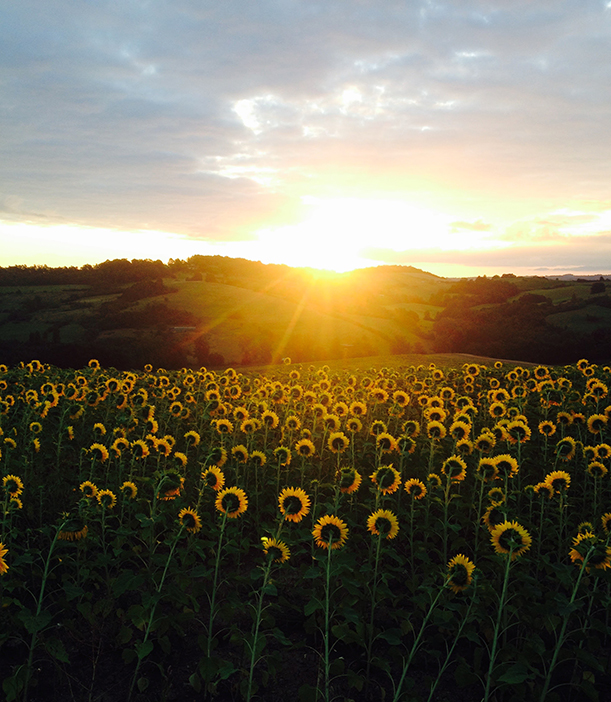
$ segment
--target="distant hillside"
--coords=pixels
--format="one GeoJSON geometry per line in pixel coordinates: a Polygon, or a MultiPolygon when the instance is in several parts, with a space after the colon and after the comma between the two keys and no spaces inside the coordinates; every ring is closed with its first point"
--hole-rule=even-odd
{"type": "Polygon", "coordinates": [[[337,274],[216,256],[195,256],[185,261],[116,260],[81,268],[16,267],[0,268],[0,362],[10,363],[33,358],[63,366],[81,367],[93,356],[105,365],[124,368],[141,367],[148,362],[164,367],[272,364],[289,355],[295,362],[410,353],[464,353],[545,363],[568,363],[586,355],[591,360],[606,360],[611,339],[611,302],[605,281],[552,280],[540,277],[502,277],[450,280],[407,266],[384,266],[337,274]]]}

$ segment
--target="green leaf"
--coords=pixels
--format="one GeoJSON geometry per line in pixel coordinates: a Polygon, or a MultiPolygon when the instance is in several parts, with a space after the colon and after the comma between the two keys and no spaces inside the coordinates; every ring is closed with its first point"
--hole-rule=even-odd
{"type": "Polygon", "coordinates": [[[197,673],[193,673],[189,678],[189,682],[190,684],[197,693],[200,693],[202,688],[201,681],[197,673]]]}
{"type": "Polygon", "coordinates": [[[402,633],[400,629],[396,628],[392,628],[384,631],[379,634],[379,638],[384,640],[391,645],[396,646],[400,645],[402,641],[401,636],[402,633]]]}
{"type": "Polygon", "coordinates": [[[532,679],[534,676],[523,663],[519,662],[514,664],[502,675],[498,678],[499,682],[504,682],[510,684],[518,684],[523,682],[528,679],[532,679]]]}
{"type": "Polygon", "coordinates": [[[25,608],[18,613],[17,618],[20,619],[30,634],[38,632],[44,629],[51,622],[52,616],[49,612],[45,611],[40,612],[38,615],[34,615],[26,608],[25,608]]]}
{"type": "Polygon", "coordinates": [[[304,612],[305,616],[309,616],[314,613],[318,609],[322,609],[322,603],[316,599],[311,599],[304,607],[304,612]]]}
{"type": "Polygon", "coordinates": [[[122,626],[116,638],[116,642],[118,646],[122,646],[126,644],[131,640],[133,632],[131,628],[126,626],[122,626]]]}
{"type": "Polygon", "coordinates": [[[129,570],[124,570],[115,580],[112,587],[114,596],[118,597],[126,592],[138,590],[144,584],[144,577],[140,574],[135,574],[129,570]]]}
{"type": "Polygon", "coordinates": [[[146,691],[149,685],[149,679],[143,676],[137,680],[137,685],[140,692],[143,693],[146,691]]]}
{"type": "Polygon", "coordinates": [[[135,645],[135,650],[138,657],[141,660],[148,656],[152,651],[154,646],[152,640],[148,640],[145,642],[137,642],[135,645]]]}
{"type": "Polygon", "coordinates": [[[49,654],[58,660],[65,663],[69,663],[70,661],[63,642],[59,638],[52,637],[47,640],[45,644],[45,648],[49,654]]]}

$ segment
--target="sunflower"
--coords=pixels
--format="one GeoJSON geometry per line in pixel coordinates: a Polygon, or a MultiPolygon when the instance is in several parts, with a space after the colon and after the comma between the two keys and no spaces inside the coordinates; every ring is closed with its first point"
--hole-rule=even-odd
{"type": "Polygon", "coordinates": [[[519,471],[517,459],[507,454],[499,454],[493,460],[495,465],[500,475],[504,477],[511,478],[515,477],[519,471]]]}
{"type": "Polygon", "coordinates": [[[107,509],[111,509],[115,506],[117,501],[116,496],[110,489],[99,490],[96,496],[98,503],[103,507],[107,509]]]}
{"type": "Polygon", "coordinates": [[[392,494],[397,491],[401,483],[400,473],[391,465],[381,465],[374,473],[369,476],[380,492],[385,495],[392,494]]]}
{"type": "Polygon", "coordinates": [[[132,452],[136,459],[140,458],[144,458],[150,455],[150,450],[148,444],[143,439],[138,439],[131,444],[132,452]]]}
{"type": "Polygon", "coordinates": [[[287,466],[290,464],[292,456],[290,449],[282,445],[275,448],[273,452],[280,466],[287,466]]]}
{"type": "Polygon", "coordinates": [[[506,518],[505,510],[501,509],[500,504],[492,503],[486,510],[482,516],[481,520],[486,526],[491,533],[495,527],[505,522],[506,518]]]}
{"type": "Polygon", "coordinates": [[[534,486],[533,490],[535,495],[542,497],[547,497],[548,499],[552,499],[555,493],[554,488],[546,482],[540,482],[534,486]]]}
{"type": "Polygon", "coordinates": [[[120,489],[123,494],[125,498],[132,500],[136,498],[138,490],[137,486],[131,481],[126,481],[121,485],[120,489]]]}
{"type": "Polygon", "coordinates": [[[19,496],[23,491],[24,485],[20,477],[13,475],[8,475],[3,478],[2,483],[3,487],[8,493],[11,498],[15,498],[19,496]]]}
{"type": "Polygon", "coordinates": [[[284,563],[288,561],[290,557],[290,551],[285,542],[277,540],[274,538],[263,537],[262,540],[264,553],[275,563],[284,563]]]}
{"type": "Polygon", "coordinates": [[[459,554],[449,561],[447,566],[448,570],[446,585],[456,594],[467,589],[470,585],[472,581],[472,575],[475,569],[475,565],[465,555],[459,554]]]}
{"type": "Polygon", "coordinates": [[[90,481],[84,481],[79,487],[84,496],[89,498],[93,498],[97,496],[98,490],[95,484],[90,481]]]}
{"type": "Polygon", "coordinates": [[[37,434],[41,433],[43,428],[40,422],[34,422],[30,423],[29,428],[32,433],[37,434]]]}
{"type": "Polygon", "coordinates": [[[193,430],[184,433],[184,439],[189,443],[187,444],[195,447],[199,445],[201,438],[199,433],[193,430]]]}
{"type": "Polygon", "coordinates": [[[301,420],[295,415],[289,415],[285,420],[284,426],[290,431],[298,431],[301,427],[301,420]]]}
{"type": "Polygon", "coordinates": [[[609,534],[611,530],[611,512],[609,512],[602,515],[601,520],[602,527],[606,535],[610,535],[609,534]]]}
{"type": "Polygon", "coordinates": [[[214,447],[210,452],[207,457],[206,462],[207,465],[215,465],[220,468],[224,466],[228,459],[228,455],[227,450],[223,447],[214,447]]]}
{"type": "Polygon", "coordinates": [[[455,441],[462,441],[468,439],[471,431],[471,424],[464,421],[459,420],[452,423],[449,430],[452,437],[455,441]]]}
{"type": "Polygon", "coordinates": [[[376,448],[382,453],[390,453],[394,451],[398,450],[398,444],[396,439],[390,434],[386,432],[382,432],[376,436],[376,448]]]}
{"type": "Polygon", "coordinates": [[[566,492],[570,486],[571,478],[570,474],[565,471],[553,471],[546,476],[544,483],[550,486],[556,494],[558,494],[566,492]]]}
{"type": "Polygon", "coordinates": [[[265,426],[269,429],[274,429],[278,427],[279,421],[279,417],[274,411],[270,410],[265,410],[261,415],[261,420],[265,426]]]}
{"type": "Polygon", "coordinates": [[[216,466],[211,466],[211,467],[201,472],[201,478],[205,485],[217,492],[222,489],[225,483],[225,477],[223,471],[216,466]]]}
{"type": "Polygon", "coordinates": [[[184,486],[185,479],[172,469],[165,473],[160,483],[159,491],[156,498],[163,501],[169,501],[179,497],[184,486]]]}
{"type": "Polygon", "coordinates": [[[539,433],[546,437],[552,436],[556,431],[556,426],[553,422],[549,421],[543,421],[539,423],[538,428],[539,433]]]}
{"type": "Polygon", "coordinates": [[[333,515],[325,515],[319,519],[312,532],[312,534],[318,547],[328,549],[329,547],[334,550],[342,548],[346,541],[349,531],[347,525],[340,519],[333,515]]]}
{"type": "Polygon", "coordinates": [[[607,474],[608,470],[601,462],[597,461],[590,461],[587,466],[586,470],[589,475],[595,479],[599,479],[603,477],[607,474]]]}
{"type": "Polygon", "coordinates": [[[484,455],[490,453],[496,444],[496,438],[494,434],[488,431],[486,432],[482,432],[474,442],[474,448],[484,455]]]}
{"type": "Polygon", "coordinates": [[[577,528],[577,532],[579,533],[592,532],[594,531],[594,527],[592,523],[587,521],[585,521],[578,524],[577,528]]]}
{"type": "Polygon", "coordinates": [[[202,529],[202,522],[198,514],[194,509],[185,507],[179,512],[178,517],[180,523],[184,528],[191,533],[196,533],[202,529]]]}
{"type": "Polygon", "coordinates": [[[505,500],[505,494],[503,490],[499,487],[493,487],[487,493],[488,497],[493,504],[496,505],[502,504],[505,500]]]}
{"type": "Polygon", "coordinates": [[[587,427],[589,431],[593,434],[601,434],[605,429],[608,421],[608,417],[604,414],[594,414],[589,417],[587,421],[587,427]]]}
{"type": "Polygon", "coordinates": [[[611,457],[611,446],[605,443],[599,444],[594,447],[596,453],[596,457],[602,460],[607,459],[611,457]]]}
{"type": "Polygon", "coordinates": [[[444,461],[441,470],[443,474],[455,482],[459,482],[464,480],[466,476],[466,469],[467,467],[465,462],[459,455],[453,455],[444,461]]]}
{"type": "Polygon", "coordinates": [[[523,554],[530,548],[532,541],[530,534],[518,523],[514,521],[505,521],[493,528],[491,535],[491,542],[497,554],[509,554],[512,561],[523,554]]]}
{"type": "Polygon", "coordinates": [[[356,433],[362,431],[362,422],[356,417],[350,417],[346,419],[345,429],[351,433],[356,433]]]}
{"type": "Polygon", "coordinates": [[[424,498],[427,493],[427,489],[423,482],[415,478],[405,481],[404,488],[405,492],[409,495],[415,500],[420,500],[424,498]]]}
{"type": "Polygon", "coordinates": [[[226,514],[228,518],[236,518],[242,514],[247,510],[248,500],[245,492],[241,488],[231,487],[223,490],[218,494],[215,502],[215,506],[218,511],[226,514]]]}
{"type": "Polygon", "coordinates": [[[380,434],[387,432],[387,426],[382,420],[376,420],[372,422],[370,429],[370,435],[374,436],[378,436],[380,434]]]}
{"type": "Polygon", "coordinates": [[[356,469],[352,468],[342,468],[339,477],[339,482],[340,492],[347,494],[352,494],[356,492],[360,486],[362,481],[362,477],[356,469]]]}
{"type": "Polygon", "coordinates": [[[531,437],[531,430],[525,422],[521,420],[510,421],[506,428],[509,439],[511,443],[522,443],[529,440],[531,437]]]}
{"type": "Polygon", "coordinates": [[[311,503],[310,499],[305,491],[301,488],[284,488],[279,496],[279,508],[285,520],[297,523],[301,521],[309,512],[311,503]]]}
{"type": "Polygon", "coordinates": [[[8,549],[6,548],[3,543],[0,543],[0,576],[5,574],[8,571],[9,567],[5,561],[4,556],[8,553],[8,549]]]}
{"type": "Polygon", "coordinates": [[[88,531],[88,527],[79,517],[68,520],[64,525],[64,529],[60,530],[58,534],[58,540],[73,541],[78,541],[87,537],[88,531]]]}
{"type": "Polygon", "coordinates": [[[440,440],[446,437],[447,431],[444,425],[440,422],[435,420],[427,422],[427,434],[430,439],[440,440]]]}
{"type": "Polygon", "coordinates": [[[395,538],[399,530],[399,526],[397,518],[390,510],[379,509],[370,515],[367,521],[367,527],[369,532],[374,535],[383,536],[389,540],[395,538]]]}
{"type": "Polygon", "coordinates": [[[295,445],[295,449],[300,456],[305,457],[310,457],[315,455],[316,451],[315,447],[313,443],[310,439],[305,438],[298,441],[295,445]]]}
{"type": "Polygon", "coordinates": [[[231,449],[231,453],[234,458],[240,463],[246,463],[249,456],[247,448],[244,445],[240,444],[235,446],[231,449]]]}
{"type": "Polygon", "coordinates": [[[106,447],[99,443],[94,443],[90,446],[89,450],[92,454],[94,458],[96,458],[102,462],[105,462],[109,457],[109,453],[106,447]]]}
{"type": "Polygon", "coordinates": [[[347,436],[342,432],[332,432],[329,437],[327,444],[330,451],[334,453],[341,453],[345,451],[349,446],[350,442],[347,436]]]}
{"type": "Polygon", "coordinates": [[[565,437],[556,443],[556,453],[560,460],[567,461],[571,460],[575,456],[576,450],[576,441],[571,437],[565,437]]]}
{"type": "Polygon", "coordinates": [[[442,483],[440,476],[436,473],[428,473],[427,479],[428,487],[431,489],[436,489],[441,487],[442,483]]]}
{"type": "Polygon", "coordinates": [[[568,552],[572,562],[582,567],[586,564],[586,572],[589,573],[591,567],[604,570],[611,567],[611,548],[606,543],[602,541],[589,531],[586,531],[577,535],[573,540],[573,548],[568,552]]]}

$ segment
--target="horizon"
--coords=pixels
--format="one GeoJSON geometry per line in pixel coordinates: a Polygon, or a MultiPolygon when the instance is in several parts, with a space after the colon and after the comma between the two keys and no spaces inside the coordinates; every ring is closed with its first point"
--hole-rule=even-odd
{"type": "Polygon", "coordinates": [[[601,262],[611,261],[611,124],[610,75],[611,1],[587,0],[581,3],[460,0],[408,3],[336,0],[325,3],[238,0],[209,6],[190,0],[174,4],[128,1],[120,6],[105,0],[68,6],[61,0],[26,0],[0,9],[0,75],[4,95],[0,115],[0,265],[83,266],[117,258],[185,259],[192,255],[216,255],[341,272],[382,265],[408,265],[447,278],[503,275],[600,276],[601,262]]]}

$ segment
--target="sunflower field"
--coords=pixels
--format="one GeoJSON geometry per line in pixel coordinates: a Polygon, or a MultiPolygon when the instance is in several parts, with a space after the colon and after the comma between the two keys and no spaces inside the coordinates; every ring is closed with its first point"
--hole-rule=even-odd
{"type": "Polygon", "coordinates": [[[0,676],[4,700],[325,700],[581,701],[611,699],[611,401],[608,396],[611,369],[583,360],[565,367],[469,363],[453,368],[434,364],[362,370],[296,365],[287,362],[258,372],[146,368],[135,373],[103,368],[94,359],[82,370],[59,369],[34,361],[0,369],[0,460],[2,523],[0,538],[0,676]]]}

